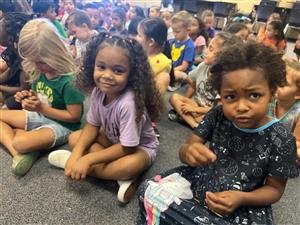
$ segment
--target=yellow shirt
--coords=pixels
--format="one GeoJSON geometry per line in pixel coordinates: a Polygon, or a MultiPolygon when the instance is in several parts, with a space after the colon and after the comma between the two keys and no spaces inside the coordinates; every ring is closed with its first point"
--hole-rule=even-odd
{"type": "Polygon", "coordinates": [[[172,64],[172,61],[168,58],[162,53],[160,53],[154,56],[149,57],[149,62],[152,69],[154,73],[154,77],[155,76],[162,72],[170,73],[172,64]]]}

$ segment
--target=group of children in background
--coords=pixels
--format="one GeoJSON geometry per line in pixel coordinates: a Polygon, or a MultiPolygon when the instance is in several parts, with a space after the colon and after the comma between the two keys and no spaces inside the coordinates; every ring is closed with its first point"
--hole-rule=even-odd
{"type": "Polygon", "coordinates": [[[287,47],[279,14],[271,14],[265,26],[260,29],[257,38],[252,34],[250,19],[244,16],[236,16],[225,30],[217,33],[213,27],[215,14],[210,10],[205,10],[199,17],[184,11],[176,12],[166,0],[161,7],[150,7],[147,19],[142,8],[126,4],[112,7],[110,1],[84,4],[80,11],[73,0],[62,0],[64,14],[57,17],[54,2],[41,0],[33,5],[34,16],[8,10],[8,6],[0,5],[0,44],[1,48],[0,75],[0,90],[5,108],[0,110],[0,142],[13,157],[12,172],[19,177],[28,172],[38,157],[41,150],[51,149],[69,142],[70,150],[54,150],[48,156],[49,163],[64,170],[66,176],[75,180],[83,180],[87,176],[118,181],[118,201],[126,203],[132,198],[140,182],[141,174],[154,163],[159,142],[156,124],[159,120],[163,109],[163,98],[168,90],[174,91],[187,83],[185,95],[174,93],[169,100],[172,108],[168,113],[169,120],[183,122],[193,129],[193,135],[180,146],[179,156],[184,166],[170,170],[142,184],[139,192],[140,210],[139,224],[157,224],[161,222],[176,224],[204,221],[208,224],[273,224],[270,205],[279,200],[284,191],[287,180],[298,176],[297,158],[300,161],[300,33],[294,49],[298,59],[281,58],[287,47]],[[90,105],[83,126],[84,93],[90,96],[90,105]],[[165,187],[180,187],[183,183],[189,185],[172,193],[165,187]]]}

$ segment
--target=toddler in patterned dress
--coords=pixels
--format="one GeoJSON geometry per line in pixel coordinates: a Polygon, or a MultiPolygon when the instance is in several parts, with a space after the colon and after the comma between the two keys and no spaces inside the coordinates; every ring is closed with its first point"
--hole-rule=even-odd
{"type": "Polygon", "coordinates": [[[268,105],[277,88],[285,84],[285,64],[280,55],[271,48],[259,43],[250,42],[222,49],[211,69],[210,83],[218,92],[221,98],[221,104],[211,109],[189,139],[180,148],[179,155],[180,159],[186,166],[178,167],[160,175],[162,179],[177,172],[190,183],[193,194],[193,199],[183,199],[180,205],[176,199],[164,212],[150,214],[159,218],[151,219],[144,209],[144,205],[152,205],[155,213],[156,206],[160,206],[163,196],[157,195],[148,190],[149,182],[145,182],[140,191],[140,216],[137,224],[145,224],[150,221],[158,221],[162,224],[215,224],[219,225],[240,224],[273,224],[271,205],[280,199],[284,191],[288,178],[293,178],[299,175],[296,160],[296,141],[292,134],[277,120],[268,116],[268,105]],[[204,143],[209,142],[209,147],[204,143]]]}

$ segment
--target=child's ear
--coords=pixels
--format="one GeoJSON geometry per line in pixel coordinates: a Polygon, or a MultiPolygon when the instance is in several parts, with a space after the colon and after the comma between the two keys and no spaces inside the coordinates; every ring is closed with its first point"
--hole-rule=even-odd
{"type": "Polygon", "coordinates": [[[149,41],[149,46],[153,47],[154,45],[155,47],[155,40],[152,38],[150,38],[149,41]]]}

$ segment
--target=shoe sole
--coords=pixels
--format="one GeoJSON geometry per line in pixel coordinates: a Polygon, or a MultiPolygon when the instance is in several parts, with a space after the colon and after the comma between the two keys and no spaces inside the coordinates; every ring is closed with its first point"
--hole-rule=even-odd
{"type": "Polygon", "coordinates": [[[127,203],[130,201],[136,192],[138,188],[139,181],[137,178],[136,180],[124,181],[118,181],[120,187],[118,191],[117,197],[119,202],[126,204],[127,203]]]}

